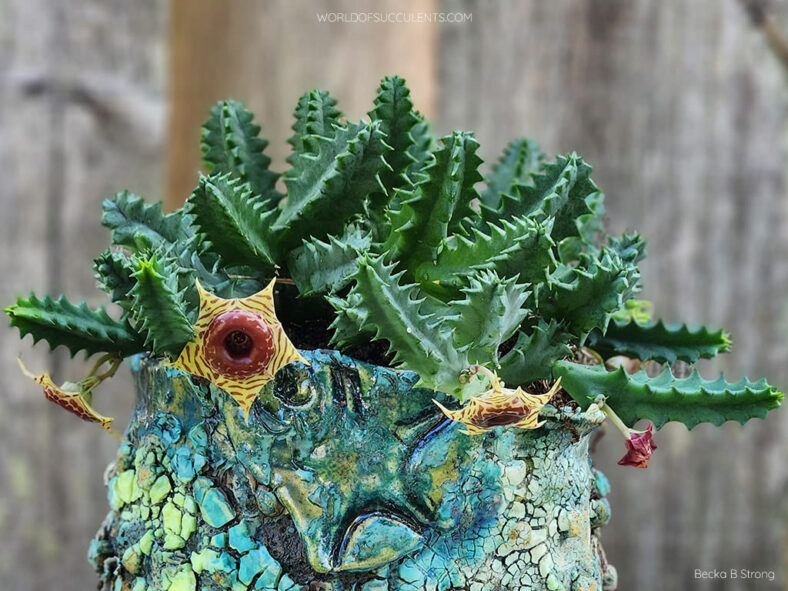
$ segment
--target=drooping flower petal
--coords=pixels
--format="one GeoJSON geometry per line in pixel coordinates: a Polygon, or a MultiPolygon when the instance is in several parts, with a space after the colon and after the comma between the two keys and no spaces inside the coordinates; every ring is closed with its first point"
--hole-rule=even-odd
{"type": "Polygon", "coordinates": [[[247,420],[252,404],[265,384],[272,380],[278,370],[295,361],[307,363],[286,335],[275,313],[273,295],[275,279],[266,288],[246,298],[224,299],[205,291],[197,281],[197,286],[200,297],[200,309],[198,318],[193,328],[195,337],[185,347],[172,366],[186,372],[206,379],[227,392],[241,407],[247,420]]]}
{"type": "Polygon", "coordinates": [[[46,371],[38,376],[28,371],[20,359],[17,359],[24,374],[41,386],[45,397],[62,408],[85,421],[98,424],[103,428],[115,434],[111,427],[114,418],[102,415],[93,409],[83,395],[83,391],[78,384],[70,384],[70,386],[57,386],[46,371]]]}
{"type": "Polygon", "coordinates": [[[617,464],[621,465],[639,468],[647,468],[647,463],[657,446],[653,439],[653,424],[650,423],[645,432],[630,431],[630,437],[624,441],[628,452],[625,455],[617,464]]]}

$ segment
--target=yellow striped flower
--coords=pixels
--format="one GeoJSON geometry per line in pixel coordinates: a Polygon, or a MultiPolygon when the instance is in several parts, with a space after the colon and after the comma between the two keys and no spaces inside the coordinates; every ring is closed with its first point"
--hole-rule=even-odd
{"type": "Polygon", "coordinates": [[[48,372],[36,375],[28,371],[20,359],[17,360],[24,374],[42,387],[44,396],[50,401],[85,421],[97,424],[114,435],[119,436],[111,427],[114,418],[103,416],[93,409],[86,398],[90,396],[90,390],[85,390],[81,384],[67,382],[62,386],[57,386],[52,380],[48,372]]]}
{"type": "Polygon", "coordinates": [[[466,428],[460,432],[472,435],[483,434],[498,426],[511,426],[523,429],[537,429],[545,422],[539,420],[539,413],[544,406],[560,389],[560,377],[547,392],[543,394],[533,394],[526,392],[519,387],[515,390],[504,388],[496,374],[479,365],[470,367],[474,373],[482,373],[488,377],[492,387],[479,396],[472,398],[459,410],[451,411],[435,400],[432,400],[449,419],[462,424],[466,428]]]}
{"type": "Polygon", "coordinates": [[[286,335],[275,313],[273,295],[275,278],[266,288],[246,298],[223,299],[208,292],[197,282],[200,299],[199,317],[193,327],[195,337],[185,347],[172,366],[186,372],[206,379],[229,394],[241,407],[247,421],[252,404],[265,384],[272,380],[278,370],[294,361],[306,362],[286,335]]]}

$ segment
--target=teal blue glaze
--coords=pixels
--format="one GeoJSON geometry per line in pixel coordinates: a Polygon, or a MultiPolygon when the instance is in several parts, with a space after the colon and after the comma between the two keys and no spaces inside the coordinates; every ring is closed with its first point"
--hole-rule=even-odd
{"type": "MultiPolygon", "coordinates": [[[[286,573],[279,580],[278,585],[274,588],[278,591],[289,591],[300,590],[304,588],[300,585],[296,584],[286,573]]],[[[273,587],[266,587],[262,586],[257,588],[266,590],[273,589],[273,587]]]]}
{"type": "Polygon", "coordinates": [[[219,570],[226,573],[234,573],[237,569],[237,563],[233,556],[226,552],[221,552],[219,560],[219,570]]]}
{"type": "Polygon", "coordinates": [[[194,497],[197,503],[202,503],[204,499],[206,492],[211,488],[212,484],[211,480],[205,477],[199,477],[194,481],[192,489],[193,491],[194,497]]]}
{"type": "Polygon", "coordinates": [[[188,437],[194,449],[207,449],[208,445],[208,438],[206,430],[202,423],[201,423],[193,427],[189,432],[188,437]]]}
{"type": "Polygon", "coordinates": [[[133,373],[139,373],[141,366],[141,362],[143,358],[143,354],[139,354],[126,358],[125,362],[133,373]]]}
{"type": "Polygon", "coordinates": [[[241,520],[239,523],[229,529],[229,545],[241,554],[248,551],[255,547],[256,545],[252,538],[253,531],[250,532],[250,520],[241,520]]]}
{"type": "Polygon", "coordinates": [[[269,581],[268,586],[272,585],[279,577],[281,570],[280,564],[272,558],[265,547],[260,546],[241,557],[238,577],[239,581],[247,585],[253,580],[254,576],[261,572],[266,571],[269,581]]]}
{"type": "Polygon", "coordinates": [[[192,480],[205,464],[207,460],[202,454],[193,452],[191,448],[187,446],[182,446],[176,449],[173,459],[173,469],[179,478],[187,482],[192,480]]]}
{"type": "Polygon", "coordinates": [[[315,588],[342,591],[391,591],[580,588],[615,580],[613,567],[603,571],[593,532],[609,518],[609,507],[602,497],[605,478],[591,468],[587,448],[589,435],[603,417],[560,408],[546,413],[547,425],[533,432],[501,427],[484,436],[468,436],[440,413],[431,400],[452,404],[439,393],[415,387],[415,374],[362,364],[332,351],[304,351],[309,366],[297,362],[280,371],[253,406],[248,425],[235,402],[221,390],[143,359],[132,361],[138,385],[138,404],[109,480],[110,513],[89,552],[98,574],[112,589],[118,580],[129,590],[143,579],[146,591],[244,589],[275,591],[315,588]]]}
{"type": "Polygon", "coordinates": [[[602,472],[598,470],[594,470],[595,483],[595,487],[597,492],[599,496],[604,497],[608,496],[611,489],[610,484],[606,476],[602,472]]]}
{"type": "Polygon", "coordinates": [[[386,516],[373,514],[358,519],[349,529],[349,534],[343,542],[344,547],[340,549],[338,571],[348,571],[369,570],[380,565],[382,559],[387,563],[398,559],[419,547],[422,543],[422,536],[411,528],[386,516]]]}
{"type": "Polygon", "coordinates": [[[220,528],[235,518],[236,513],[226,496],[220,489],[211,487],[205,492],[202,498],[198,503],[203,518],[209,526],[220,528]]]}

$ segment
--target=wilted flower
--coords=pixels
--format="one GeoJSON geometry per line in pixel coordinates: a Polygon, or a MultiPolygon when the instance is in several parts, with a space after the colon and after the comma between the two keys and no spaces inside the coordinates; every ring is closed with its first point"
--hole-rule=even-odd
{"type": "Polygon", "coordinates": [[[172,366],[186,372],[206,379],[227,392],[241,407],[247,420],[250,408],[263,386],[271,380],[279,369],[295,361],[306,363],[285,333],[274,311],[273,291],[276,280],[272,280],[265,289],[246,298],[238,299],[224,299],[207,292],[197,283],[200,300],[199,316],[193,327],[195,337],[185,347],[172,366]]]}
{"type": "Polygon", "coordinates": [[[624,436],[627,452],[623,458],[618,462],[619,465],[630,466],[640,468],[647,468],[647,463],[657,446],[653,440],[653,424],[650,423],[645,431],[636,431],[627,427],[609,405],[601,401],[598,406],[624,436]]]}
{"type": "Polygon", "coordinates": [[[622,459],[617,462],[620,465],[630,466],[640,468],[647,468],[647,462],[653,453],[657,448],[652,436],[653,424],[649,423],[648,428],[643,432],[629,430],[629,436],[625,441],[627,452],[622,459]]]}

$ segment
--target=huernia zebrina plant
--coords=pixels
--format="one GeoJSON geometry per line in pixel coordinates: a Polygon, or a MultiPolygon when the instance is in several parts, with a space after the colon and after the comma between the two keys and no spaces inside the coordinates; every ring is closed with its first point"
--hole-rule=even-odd
{"type": "Polygon", "coordinates": [[[654,447],[650,431],[632,432],[629,427],[644,418],[658,427],[671,420],[693,425],[764,417],[784,396],[766,382],[705,380],[694,371],[687,377],[674,377],[670,366],[678,361],[691,364],[730,349],[725,332],[650,321],[648,309],[635,297],[641,289],[638,263],[644,256],[644,240],[636,234],[613,237],[603,232],[603,194],[591,179],[591,168],[576,153],[548,159],[530,139],[514,139],[484,177],[474,135],[459,130],[436,141],[427,122],[414,108],[402,78],[383,79],[367,121],[345,122],[329,93],[316,90],[303,95],[296,106],[288,171],[275,173],[251,113],[234,100],[217,103],[202,130],[205,171],[183,208],[170,214],[126,191],[103,203],[103,224],[112,231],[112,245],[95,259],[96,279],[120,310],[119,319],[68,300],[29,295],[5,310],[22,334],[98,358],[95,368],[81,381],[58,388],[47,375],[34,376],[49,397],[81,417],[109,426],[90,406],[93,389],[113,374],[121,358],[142,353],[209,381],[234,396],[246,418],[262,387],[284,365],[303,362],[297,348],[336,347],[348,354],[418,372],[423,386],[456,396],[458,405],[445,414],[464,423],[470,436],[501,425],[538,429],[540,409],[561,390],[583,408],[596,403],[626,434],[628,451],[622,463],[644,467],[654,447]],[[628,360],[613,367],[612,358],[628,360]]]}

